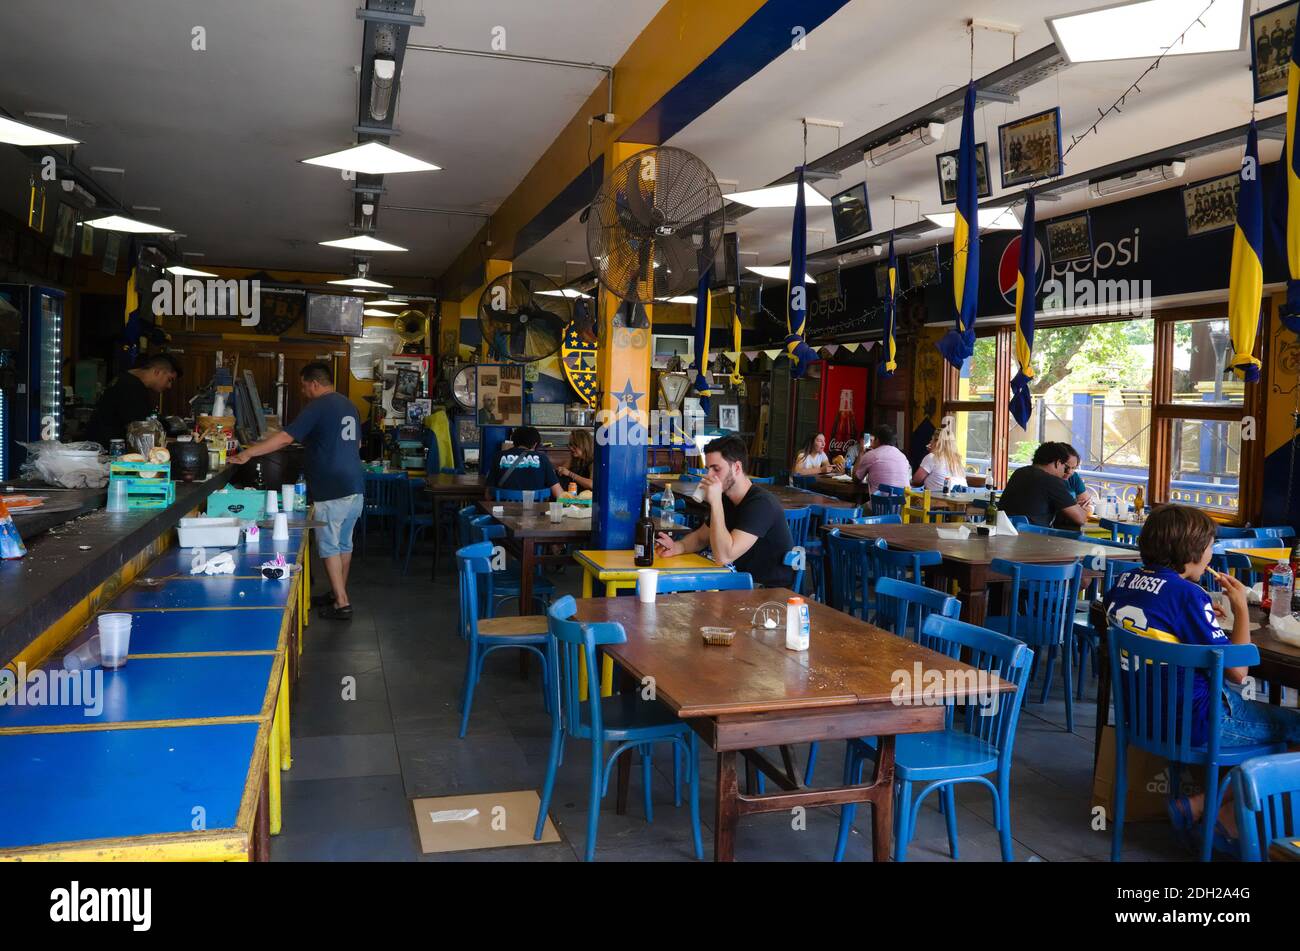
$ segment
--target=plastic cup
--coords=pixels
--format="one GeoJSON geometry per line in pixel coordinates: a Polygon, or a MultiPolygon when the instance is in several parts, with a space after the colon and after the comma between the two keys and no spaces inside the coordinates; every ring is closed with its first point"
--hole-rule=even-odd
{"type": "Polygon", "coordinates": [[[552,523],[560,523],[563,518],[563,507],[561,503],[557,501],[552,501],[549,506],[549,518],[552,523]]]}
{"type": "Polygon", "coordinates": [[[281,511],[286,513],[294,511],[295,507],[295,487],[291,484],[284,484],[281,489],[281,511]]]}
{"type": "Polygon", "coordinates": [[[279,494],[273,490],[267,490],[265,509],[267,515],[276,514],[279,510],[278,504],[279,498],[279,494]]]}
{"type": "Polygon", "coordinates": [[[130,614],[107,614],[99,616],[98,624],[102,665],[107,669],[116,669],[125,665],[129,651],[131,624],[132,618],[130,614]]]}
{"type": "Polygon", "coordinates": [[[287,541],[289,537],[287,514],[283,512],[280,512],[275,515],[272,541],[287,541]]]}
{"type": "Polygon", "coordinates": [[[102,661],[100,635],[94,635],[75,650],[65,655],[63,659],[63,666],[65,670],[72,671],[91,669],[100,665],[102,661]]]}
{"type": "Polygon", "coordinates": [[[110,479],[107,503],[107,511],[112,513],[128,512],[128,485],[124,480],[110,479]]]}
{"type": "Polygon", "coordinates": [[[492,507],[491,514],[495,517],[500,517],[504,515],[504,507],[501,505],[495,505],[492,507]]]}
{"type": "Polygon", "coordinates": [[[637,594],[641,603],[651,604],[655,603],[657,594],[658,571],[654,569],[643,569],[637,569],[637,594]]]}

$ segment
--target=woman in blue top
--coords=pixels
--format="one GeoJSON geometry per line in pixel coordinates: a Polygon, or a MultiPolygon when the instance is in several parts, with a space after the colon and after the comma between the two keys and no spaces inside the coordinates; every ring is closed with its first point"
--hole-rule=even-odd
{"type": "MultiPolygon", "coordinates": [[[[1235,577],[1209,570],[1216,535],[1215,523],[1202,511],[1187,506],[1168,505],[1157,508],[1143,525],[1138,541],[1144,567],[1120,574],[1105,599],[1110,623],[1165,642],[1210,645],[1250,644],[1246,587],[1235,577]],[[1231,604],[1233,623],[1227,634],[1219,624],[1227,615],[1198,583],[1208,569],[1231,604]]],[[[1245,745],[1273,741],[1300,745],[1300,712],[1243,698],[1241,684],[1249,673],[1246,667],[1225,668],[1224,713],[1220,729],[1222,746],[1245,745]]],[[[1210,700],[1208,679],[1198,674],[1193,683],[1191,740],[1196,746],[1207,742],[1210,700]]],[[[1170,818],[1178,831],[1188,834],[1204,814],[1204,794],[1175,798],[1170,801],[1170,818]]],[[[1224,805],[1216,833],[1216,846],[1235,854],[1235,820],[1230,805],[1224,805]]]]}

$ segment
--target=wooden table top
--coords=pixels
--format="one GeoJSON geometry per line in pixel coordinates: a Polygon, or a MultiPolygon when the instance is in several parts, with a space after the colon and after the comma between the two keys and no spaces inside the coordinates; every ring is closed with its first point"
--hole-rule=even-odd
{"type": "MultiPolygon", "coordinates": [[[[709,592],[660,595],[655,604],[645,605],[635,598],[592,598],[577,601],[577,620],[621,622],[628,642],[602,648],[636,678],[653,677],[657,696],[684,718],[783,712],[803,712],[819,708],[893,704],[897,670],[913,675],[918,662],[923,673],[936,669],[943,678],[943,688],[936,688],[944,698],[964,698],[961,677],[972,668],[811,600],[811,647],[806,653],[786,650],[784,625],[772,630],[756,630],[749,627],[755,609],[768,600],[783,604],[794,593],[785,589],[709,592]],[[699,630],[704,626],[726,626],[736,629],[735,641],[727,647],[705,645],[699,630]]],[[[1015,687],[991,674],[985,689],[1007,692],[1015,687]]]]}
{"type": "Polygon", "coordinates": [[[479,499],[478,505],[487,514],[491,514],[494,507],[501,506],[504,514],[493,517],[505,527],[510,536],[549,540],[566,541],[585,540],[592,532],[592,519],[564,518],[561,523],[552,523],[549,518],[548,503],[536,503],[533,510],[525,511],[523,502],[497,502],[479,499]]]}
{"type": "MultiPolygon", "coordinates": [[[[762,489],[775,496],[784,509],[796,509],[814,505],[818,505],[829,508],[856,508],[854,503],[844,499],[782,485],[757,485],[762,489]]],[[[673,483],[671,487],[675,496],[685,499],[688,505],[702,505],[702,503],[695,503],[692,496],[698,483],[673,483]]]]}
{"type": "MultiPolygon", "coordinates": [[[[634,577],[640,568],[634,563],[635,553],[631,550],[578,550],[573,553],[576,561],[585,568],[597,574],[602,580],[611,575],[619,574],[634,577]]],[[[667,572],[726,572],[730,570],[698,554],[693,553],[667,557],[660,556],[656,553],[652,569],[667,572]]]]}
{"type": "Polygon", "coordinates": [[[1256,606],[1252,606],[1250,613],[1251,619],[1261,625],[1250,633],[1252,642],[1256,645],[1261,654],[1261,658],[1280,665],[1300,669],[1300,647],[1295,646],[1281,641],[1268,625],[1268,616],[1256,606]]]}
{"type": "Polygon", "coordinates": [[[465,495],[483,491],[485,486],[484,474],[480,473],[453,474],[449,473],[438,473],[425,476],[424,490],[430,494],[465,495]]]}
{"type": "Polygon", "coordinates": [[[973,532],[966,538],[943,538],[938,533],[939,525],[914,523],[897,525],[837,525],[843,536],[875,539],[882,538],[892,547],[907,550],[938,550],[947,561],[985,565],[998,558],[1029,563],[1060,563],[1105,551],[1121,551],[1129,558],[1137,554],[1126,549],[1115,549],[1100,540],[1078,541],[1072,539],[1029,533],[1006,535],[983,536],[973,532]]]}

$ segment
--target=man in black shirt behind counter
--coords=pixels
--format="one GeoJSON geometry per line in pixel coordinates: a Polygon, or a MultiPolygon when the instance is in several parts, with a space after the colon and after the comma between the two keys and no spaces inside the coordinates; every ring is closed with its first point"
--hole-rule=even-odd
{"type": "Polygon", "coordinates": [[[84,440],[97,442],[107,450],[112,439],[125,439],[129,423],[146,419],[158,410],[158,399],[181,374],[180,366],[169,353],[157,353],[142,358],[138,367],[122,374],[100,396],[84,434],[84,440]]]}
{"type": "Polygon", "coordinates": [[[789,587],[793,581],[793,570],[784,564],[785,555],[794,547],[782,505],[775,496],[753,483],[747,475],[748,453],[743,441],[738,436],[724,436],[705,445],[705,464],[708,470],[702,481],[710,513],[706,523],[676,542],[667,534],[658,535],[657,548],[663,557],[697,552],[707,546],[712,550],[712,560],[719,565],[734,564],[737,571],[751,574],[756,584],[769,587],[789,587]]]}

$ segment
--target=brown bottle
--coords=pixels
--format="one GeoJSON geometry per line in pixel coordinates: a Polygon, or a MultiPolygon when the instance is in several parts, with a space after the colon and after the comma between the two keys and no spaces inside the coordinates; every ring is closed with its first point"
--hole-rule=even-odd
{"type": "Polygon", "coordinates": [[[643,499],[643,514],[636,524],[634,532],[634,564],[638,567],[651,567],[654,562],[655,528],[650,512],[650,500],[648,496],[643,499]]]}

